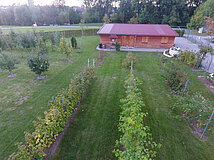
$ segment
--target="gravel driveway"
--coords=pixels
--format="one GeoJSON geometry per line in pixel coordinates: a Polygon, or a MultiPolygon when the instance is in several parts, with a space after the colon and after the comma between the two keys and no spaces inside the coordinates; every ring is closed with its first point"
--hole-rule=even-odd
{"type": "MultiPolygon", "coordinates": [[[[199,50],[199,48],[197,44],[195,44],[183,37],[176,37],[175,40],[175,46],[181,48],[181,50],[190,50],[196,52],[200,51],[199,50]]],[[[214,55],[208,54],[207,55],[205,59],[202,63],[202,65],[205,71],[209,72],[210,73],[214,73],[214,55]],[[211,61],[212,59],[212,63],[211,61]],[[209,66],[210,64],[210,68],[209,66]]]]}

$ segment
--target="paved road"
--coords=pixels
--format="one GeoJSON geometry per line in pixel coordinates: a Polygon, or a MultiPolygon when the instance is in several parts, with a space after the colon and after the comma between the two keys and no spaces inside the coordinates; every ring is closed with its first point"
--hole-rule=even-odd
{"type": "MultiPolygon", "coordinates": [[[[0,27],[2,29],[25,29],[40,28],[78,28],[82,26],[40,26],[35,27],[29,26],[18,26],[6,27],[2,26],[4,27],[0,27]]],[[[100,26],[83,26],[85,28],[100,28],[100,26]]]]}
{"type": "MultiPolygon", "coordinates": [[[[199,48],[198,44],[196,44],[190,41],[183,37],[176,37],[175,42],[175,46],[181,48],[181,50],[190,50],[196,52],[200,51],[199,50],[199,48]]],[[[203,67],[204,70],[210,73],[214,73],[214,55],[208,54],[207,55],[205,59],[202,63],[203,67]]],[[[210,44],[213,48],[214,50],[214,44],[209,43],[205,38],[208,38],[206,37],[202,37],[200,38],[203,43],[210,44]]]]}

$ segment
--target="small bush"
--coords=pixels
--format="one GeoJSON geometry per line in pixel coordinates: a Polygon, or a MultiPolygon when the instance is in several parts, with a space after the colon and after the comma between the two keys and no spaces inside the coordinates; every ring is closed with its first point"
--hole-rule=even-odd
{"type": "Polygon", "coordinates": [[[115,45],[116,51],[120,51],[121,45],[119,42],[116,42],[115,45]]]}
{"type": "Polygon", "coordinates": [[[60,41],[60,51],[62,54],[66,54],[67,56],[67,57],[71,54],[72,50],[72,49],[69,45],[65,38],[61,38],[60,41]]]}
{"type": "Polygon", "coordinates": [[[127,55],[123,62],[123,67],[129,69],[131,68],[131,64],[133,61],[133,69],[136,63],[136,56],[133,54],[130,53],[128,54],[127,55]]]}
{"type": "Polygon", "coordinates": [[[6,53],[0,53],[0,67],[2,70],[6,70],[10,72],[16,68],[16,67],[15,65],[19,63],[16,57],[10,54],[6,53]]]}
{"type": "Polygon", "coordinates": [[[172,63],[170,67],[170,68],[165,69],[165,73],[164,77],[167,83],[171,90],[177,93],[184,91],[184,89],[187,79],[188,81],[187,74],[186,72],[182,70],[177,66],[172,63]]]}
{"type": "Polygon", "coordinates": [[[50,65],[48,59],[49,58],[45,55],[40,53],[42,52],[40,50],[36,50],[38,51],[34,51],[36,52],[32,54],[28,59],[28,65],[31,70],[32,71],[39,75],[41,75],[43,72],[48,71],[49,65],[50,65]]]}
{"type": "Polygon", "coordinates": [[[181,57],[181,61],[182,61],[188,65],[192,67],[196,67],[200,61],[198,53],[192,52],[193,51],[184,50],[186,51],[182,51],[179,55],[180,59],[181,57]]]}

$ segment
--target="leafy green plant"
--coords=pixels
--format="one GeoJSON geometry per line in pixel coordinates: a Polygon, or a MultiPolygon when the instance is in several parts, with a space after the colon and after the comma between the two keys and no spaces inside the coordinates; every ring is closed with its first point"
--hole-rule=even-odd
{"type": "Polygon", "coordinates": [[[141,91],[138,87],[140,84],[131,72],[125,84],[126,88],[126,93],[127,97],[123,99],[121,99],[121,106],[122,110],[120,116],[120,121],[118,127],[118,129],[122,134],[119,139],[119,140],[116,141],[116,149],[113,151],[115,155],[118,159],[125,160],[137,159],[140,160],[148,160],[155,159],[157,154],[157,150],[160,146],[161,145],[153,141],[152,135],[148,126],[146,126],[144,121],[148,113],[144,112],[143,109],[145,106],[144,102],[142,100],[142,95],[141,91]]]}
{"type": "Polygon", "coordinates": [[[199,57],[198,53],[196,53],[192,51],[184,50],[186,51],[182,51],[179,55],[179,56],[181,60],[182,61],[188,65],[192,67],[196,67],[198,64],[200,60],[199,57]]]}
{"type": "Polygon", "coordinates": [[[212,51],[212,47],[210,46],[201,46],[199,52],[201,54],[198,67],[201,67],[202,66],[202,62],[205,58],[207,54],[207,53],[211,53],[212,51]]]}
{"type": "Polygon", "coordinates": [[[48,56],[44,54],[42,54],[43,51],[39,49],[38,49],[36,50],[35,50],[33,54],[28,58],[28,65],[31,70],[32,71],[39,75],[40,76],[43,72],[48,71],[49,65],[50,65],[48,60],[48,56]]]}
{"type": "Polygon", "coordinates": [[[179,97],[175,104],[171,107],[173,111],[183,117],[187,120],[189,124],[197,124],[197,127],[202,127],[206,124],[208,119],[212,112],[214,108],[212,106],[211,102],[207,99],[201,94],[199,93],[194,93],[196,94],[192,94],[185,96],[179,97]]]}
{"type": "Polygon", "coordinates": [[[15,65],[19,63],[16,57],[11,54],[7,53],[3,53],[5,52],[1,53],[0,54],[0,68],[3,70],[7,70],[10,74],[12,71],[13,70],[17,67],[15,65]]]}
{"type": "Polygon", "coordinates": [[[71,40],[72,47],[76,49],[77,47],[77,41],[75,37],[72,37],[71,40]]]}
{"type": "Polygon", "coordinates": [[[130,69],[131,65],[132,62],[133,64],[132,63],[133,67],[133,69],[136,63],[136,56],[134,54],[130,53],[129,52],[123,62],[123,67],[129,69],[130,69]]]}
{"type": "Polygon", "coordinates": [[[66,54],[67,56],[67,57],[71,54],[72,50],[72,49],[67,42],[65,38],[61,38],[60,41],[60,51],[62,54],[66,54]]]}
{"type": "Polygon", "coordinates": [[[56,139],[59,133],[59,132],[63,131],[63,128],[67,122],[68,119],[76,109],[76,105],[80,102],[85,92],[91,83],[92,77],[93,79],[94,72],[93,68],[86,68],[79,74],[78,74],[74,80],[72,80],[68,87],[57,94],[57,95],[53,100],[48,103],[49,109],[48,111],[44,112],[44,119],[39,118],[38,120],[33,122],[35,129],[32,133],[25,133],[25,143],[22,144],[18,143],[18,151],[10,156],[10,160],[26,160],[45,157],[46,156],[45,151],[56,139]]]}
{"type": "Polygon", "coordinates": [[[116,51],[120,51],[121,45],[119,42],[116,42],[115,45],[116,51]]]}
{"type": "Polygon", "coordinates": [[[184,91],[184,89],[186,82],[188,79],[187,74],[186,72],[182,70],[177,66],[173,63],[171,63],[170,67],[166,68],[165,69],[165,75],[163,76],[164,78],[171,90],[177,93],[184,91]]]}

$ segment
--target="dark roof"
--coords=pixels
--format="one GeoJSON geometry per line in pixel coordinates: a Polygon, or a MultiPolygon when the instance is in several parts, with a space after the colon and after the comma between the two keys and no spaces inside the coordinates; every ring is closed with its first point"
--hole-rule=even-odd
{"type": "Polygon", "coordinates": [[[120,35],[136,35],[153,36],[179,36],[169,25],[163,24],[106,24],[96,33],[99,34],[103,34],[120,35]]]}

